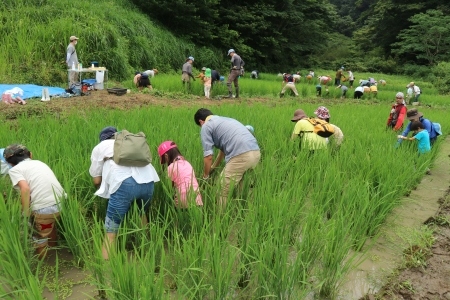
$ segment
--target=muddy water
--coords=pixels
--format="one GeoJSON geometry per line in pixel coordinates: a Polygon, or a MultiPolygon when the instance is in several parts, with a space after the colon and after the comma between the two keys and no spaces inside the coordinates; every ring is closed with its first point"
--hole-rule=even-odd
{"type": "MultiPolygon", "coordinates": [[[[74,266],[74,256],[66,249],[58,250],[58,264],[59,268],[58,283],[58,290],[55,290],[53,284],[49,285],[51,290],[47,287],[44,288],[43,296],[46,299],[58,299],[56,298],[63,299],[78,300],[91,299],[98,294],[95,286],[91,285],[92,280],[89,272],[81,269],[74,266]]],[[[46,281],[53,281],[55,278],[56,253],[52,250],[45,264],[46,271],[49,273],[46,281]]]]}
{"type": "Polygon", "coordinates": [[[402,248],[405,246],[403,237],[408,236],[408,232],[423,225],[428,218],[435,215],[439,207],[438,199],[444,196],[445,192],[448,188],[450,181],[450,136],[448,136],[442,145],[435,162],[431,169],[432,175],[425,175],[417,189],[412,191],[409,197],[405,197],[401,206],[395,209],[388,219],[386,223],[381,229],[381,234],[374,242],[368,241],[367,253],[359,256],[360,264],[348,274],[340,291],[340,299],[358,299],[368,293],[373,293],[379,290],[386,281],[386,276],[390,274],[399,264],[402,254],[402,248]]]}

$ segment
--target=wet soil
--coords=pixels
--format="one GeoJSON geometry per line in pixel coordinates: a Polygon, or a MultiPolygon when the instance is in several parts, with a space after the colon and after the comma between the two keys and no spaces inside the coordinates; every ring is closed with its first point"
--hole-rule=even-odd
{"type": "Polygon", "coordinates": [[[422,221],[419,225],[427,225],[434,230],[433,238],[434,242],[430,248],[420,247],[414,244],[403,251],[400,260],[391,259],[390,273],[383,279],[384,285],[373,294],[367,294],[361,299],[406,300],[416,300],[423,299],[434,300],[441,299],[450,300],[450,175],[450,137],[447,137],[435,162],[435,166],[432,170],[431,175],[426,175],[418,187],[409,197],[420,206],[409,214],[409,219],[417,219],[417,214],[422,221]],[[409,267],[410,260],[415,257],[423,257],[423,262],[416,261],[419,266],[409,267]],[[436,212],[425,219],[424,211],[433,209],[433,202],[437,207],[436,212]],[[429,198],[431,205],[419,204],[429,198]]]}
{"type": "MultiPolygon", "coordinates": [[[[407,269],[399,270],[399,274],[391,278],[389,282],[375,295],[370,298],[369,296],[365,299],[373,299],[398,300],[402,299],[409,300],[430,299],[428,300],[441,299],[450,300],[450,203],[450,189],[446,192],[446,197],[439,199],[441,204],[440,210],[436,216],[430,218],[424,223],[437,226],[434,236],[435,242],[428,253],[428,258],[423,266],[407,269]]],[[[413,247],[411,251],[422,251],[424,250],[413,247]]]]}

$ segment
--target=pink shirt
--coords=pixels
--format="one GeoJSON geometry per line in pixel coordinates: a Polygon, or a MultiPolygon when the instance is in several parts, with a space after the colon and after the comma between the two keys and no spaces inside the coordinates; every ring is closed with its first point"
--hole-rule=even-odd
{"type": "Polygon", "coordinates": [[[197,206],[203,206],[202,198],[198,187],[198,183],[193,169],[190,163],[183,158],[184,157],[179,156],[173,163],[169,165],[168,170],[168,174],[177,189],[177,195],[175,198],[175,203],[176,207],[180,207],[185,208],[189,207],[187,202],[188,196],[188,192],[195,192],[197,195],[195,199],[197,206]],[[178,202],[178,197],[182,203],[179,206],[178,202]]]}

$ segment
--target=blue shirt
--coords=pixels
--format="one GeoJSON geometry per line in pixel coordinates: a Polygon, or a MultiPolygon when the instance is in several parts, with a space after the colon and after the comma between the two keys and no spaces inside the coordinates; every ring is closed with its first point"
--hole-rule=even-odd
{"type": "Polygon", "coordinates": [[[413,137],[420,143],[418,143],[418,147],[419,153],[424,153],[429,152],[431,148],[430,144],[430,140],[428,132],[425,130],[423,130],[419,132],[413,137]]]}
{"type": "Polygon", "coordinates": [[[225,155],[225,161],[227,162],[232,158],[249,151],[260,150],[256,139],[244,125],[234,119],[220,116],[212,116],[201,128],[201,137],[204,153],[204,157],[206,157],[213,154],[213,147],[220,149],[225,155]]]}
{"type": "MultiPolygon", "coordinates": [[[[432,122],[426,118],[420,117],[419,120],[421,122],[428,133],[430,139],[436,138],[437,136],[437,134],[433,127],[432,122]]],[[[411,130],[410,129],[411,123],[413,122],[409,122],[406,128],[402,134],[402,136],[404,136],[406,137],[411,130]]],[[[402,139],[397,140],[401,143],[402,141],[402,139]]]]}

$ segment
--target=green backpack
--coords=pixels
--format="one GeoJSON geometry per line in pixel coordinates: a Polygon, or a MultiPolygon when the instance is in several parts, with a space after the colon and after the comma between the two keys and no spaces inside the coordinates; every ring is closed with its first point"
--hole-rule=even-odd
{"type": "Polygon", "coordinates": [[[150,164],[152,160],[150,150],[144,133],[140,132],[136,134],[131,133],[125,129],[115,134],[114,150],[113,159],[115,163],[122,166],[141,167],[150,164]]]}

